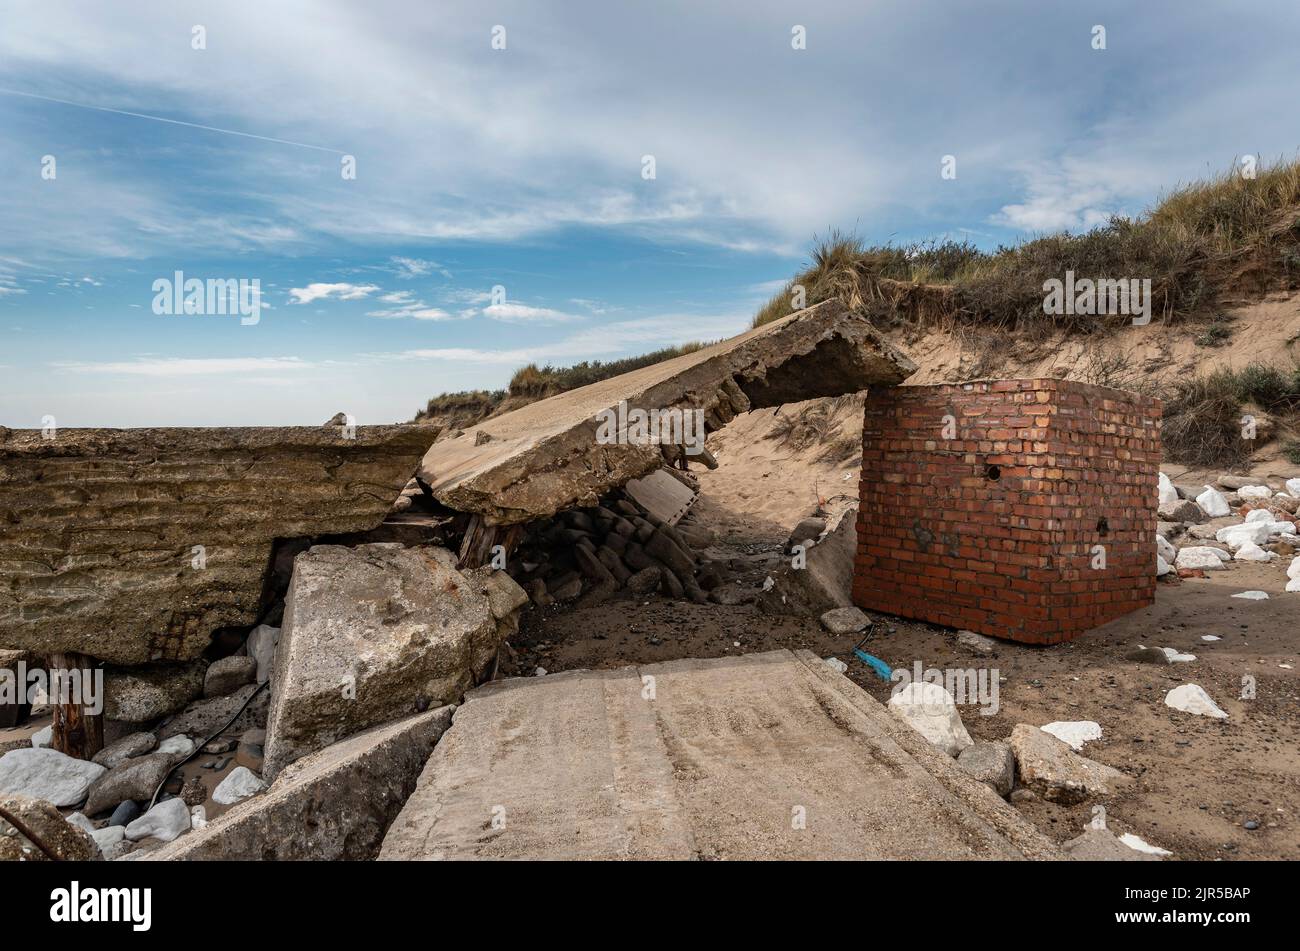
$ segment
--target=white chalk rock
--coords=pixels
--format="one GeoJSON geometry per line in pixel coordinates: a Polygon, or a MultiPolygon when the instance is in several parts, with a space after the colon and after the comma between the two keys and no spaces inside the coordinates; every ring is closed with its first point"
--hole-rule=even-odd
{"type": "Polygon", "coordinates": [[[1220,636],[1214,635],[1202,635],[1201,640],[1208,642],[1213,642],[1221,640],[1220,636]]]}
{"type": "Polygon", "coordinates": [[[1274,519],[1273,513],[1266,509],[1253,509],[1246,514],[1244,522],[1249,523],[1260,521],[1269,522],[1271,523],[1274,519]]]}
{"type": "Polygon", "coordinates": [[[86,798],[91,784],[107,771],[104,767],[85,760],[76,759],[50,748],[21,748],[10,751],[0,758],[0,795],[18,795],[45,800],[60,808],[75,806],[86,798]]]}
{"type": "Polygon", "coordinates": [[[1176,559],[1177,553],[1175,546],[1162,536],[1156,535],[1157,554],[1167,562],[1172,562],[1176,559]]]}
{"type": "Polygon", "coordinates": [[[1161,555],[1157,554],[1156,559],[1157,563],[1156,568],[1157,577],[1161,577],[1169,573],[1173,570],[1166,560],[1161,555]]]}
{"type": "Polygon", "coordinates": [[[1231,595],[1231,597],[1240,599],[1253,600],[1268,600],[1269,596],[1266,592],[1258,590],[1250,590],[1231,595]]]}
{"type": "Polygon", "coordinates": [[[1274,553],[1266,551],[1253,542],[1247,541],[1238,548],[1233,556],[1235,560],[1263,562],[1273,560],[1278,556],[1274,553]]]}
{"type": "Polygon", "coordinates": [[[265,790],[268,786],[254,773],[242,765],[232,770],[213,791],[212,800],[223,805],[231,805],[265,790]]]}
{"type": "Polygon", "coordinates": [[[1159,503],[1173,502],[1177,502],[1179,498],[1177,491],[1172,482],[1162,471],[1159,475],[1158,483],[1159,503]]]}
{"type": "Polygon", "coordinates": [[[1285,592],[1295,592],[1300,591],[1300,579],[1296,578],[1288,580],[1288,581],[1285,587],[1285,592]]]}
{"type": "Polygon", "coordinates": [[[1300,479],[1288,479],[1285,483],[1287,493],[1292,497],[1300,497],[1300,479]]]}
{"type": "Polygon", "coordinates": [[[848,669],[848,665],[844,662],[834,657],[827,657],[824,662],[838,672],[842,674],[846,673],[848,669]]]}
{"type": "Polygon", "coordinates": [[[181,798],[173,798],[157,804],[147,812],[127,825],[125,829],[125,838],[135,841],[152,837],[168,843],[191,829],[191,818],[188,808],[181,798]]]}
{"type": "Polygon", "coordinates": [[[888,701],[889,708],[932,744],[954,758],[974,744],[964,726],[951,695],[939,684],[927,682],[913,682],[895,692],[888,701]]]}
{"type": "Polygon", "coordinates": [[[1214,518],[1223,517],[1231,514],[1231,509],[1224,495],[1209,485],[1205,485],[1205,492],[1198,496],[1195,501],[1209,517],[1214,518]]]}
{"type": "Polygon", "coordinates": [[[204,806],[198,805],[191,810],[191,825],[193,830],[199,831],[205,828],[208,823],[206,816],[206,810],[204,806]]]}
{"type": "Polygon", "coordinates": [[[1226,527],[1218,530],[1215,536],[1216,540],[1227,545],[1234,551],[1248,542],[1252,542],[1257,545],[1261,545],[1267,542],[1270,532],[1271,523],[1254,522],[1256,523],[1242,523],[1226,527]]]}
{"type": "Polygon", "coordinates": [[[1119,841],[1133,850],[1147,854],[1163,856],[1173,855],[1173,853],[1167,850],[1149,844],[1136,835],[1131,833],[1125,833],[1119,837],[1119,841]]]}
{"type": "Polygon", "coordinates": [[[1295,524],[1287,521],[1275,521],[1270,523],[1270,535],[1293,535],[1298,533],[1295,524]]]}
{"type": "Polygon", "coordinates": [[[1295,556],[1287,569],[1287,577],[1290,579],[1300,579],[1300,556],[1295,556]]]}
{"type": "Polygon", "coordinates": [[[1176,568],[1212,570],[1219,570],[1223,568],[1223,561],[1220,556],[1220,550],[1209,546],[1188,546],[1179,550],[1177,556],[1175,564],[1176,568]]]}
{"type": "Polygon", "coordinates": [[[1040,727],[1043,731],[1066,743],[1077,752],[1088,742],[1101,739],[1102,729],[1099,724],[1094,721],[1055,721],[1040,727]]]}
{"type": "Polygon", "coordinates": [[[1191,714],[1227,720],[1228,715],[1216,705],[1206,692],[1198,685],[1189,683],[1170,690],[1165,699],[1166,705],[1176,710],[1191,714]]]}
{"type": "Polygon", "coordinates": [[[247,654],[257,661],[256,681],[259,685],[270,679],[273,669],[274,656],[281,629],[267,625],[259,625],[249,634],[246,644],[247,654]]]}
{"type": "Polygon", "coordinates": [[[1191,654],[1179,652],[1177,649],[1166,647],[1159,648],[1171,663],[1187,663],[1196,661],[1196,656],[1191,654]]]}
{"type": "Polygon", "coordinates": [[[1237,492],[1240,498],[1245,499],[1255,498],[1262,499],[1270,498],[1273,494],[1271,489],[1267,486],[1263,485],[1249,485],[1238,489],[1237,492]]]}
{"type": "Polygon", "coordinates": [[[52,741],[53,727],[49,725],[36,732],[31,736],[30,740],[32,748],[45,748],[49,747],[52,741]]]}

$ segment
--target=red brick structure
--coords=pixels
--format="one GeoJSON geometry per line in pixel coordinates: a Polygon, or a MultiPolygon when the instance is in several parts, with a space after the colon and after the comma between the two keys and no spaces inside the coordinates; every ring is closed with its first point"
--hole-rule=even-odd
{"type": "Polygon", "coordinates": [[[853,601],[860,607],[1023,642],[1047,644],[1060,642],[1154,601],[1160,410],[1158,400],[1106,388],[1052,378],[872,389],[866,404],[853,601]]]}

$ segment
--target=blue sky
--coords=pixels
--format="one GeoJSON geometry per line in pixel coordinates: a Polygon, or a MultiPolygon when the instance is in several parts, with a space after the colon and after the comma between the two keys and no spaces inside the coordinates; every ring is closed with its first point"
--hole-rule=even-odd
{"type": "Polygon", "coordinates": [[[0,2],[0,425],[37,428],[48,414],[64,426],[319,424],[342,409],[364,423],[402,421],[439,391],[502,386],[519,364],[611,358],[743,330],[758,305],[803,264],[813,235],[840,227],[873,242],[963,237],[985,247],[1144,210],[1165,188],[1227,168],[1242,154],[1292,158],[1300,144],[1300,6],[1292,2],[1046,2],[1042,0],[692,3],[478,2],[8,2],[0,2]],[[154,314],[152,283],[179,270],[188,277],[260,280],[265,308],[255,326],[234,317],[154,314]],[[957,179],[940,178],[942,156],[956,156],[957,179]],[[342,155],[356,157],[356,179],[340,175],[342,155]],[[793,26],[806,28],[806,50],[791,49],[793,26]],[[1092,49],[1093,26],[1106,27],[1106,50],[1092,49]],[[506,49],[492,49],[494,26],[505,26],[506,49]],[[642,156],[655,156],[655,178],[643,179],[642,156]],[[55,157],[55,178],[42,177],[44,156],[55,157]],[[206,48],[194,49],[194,26],[203,26],[206,48]]]}

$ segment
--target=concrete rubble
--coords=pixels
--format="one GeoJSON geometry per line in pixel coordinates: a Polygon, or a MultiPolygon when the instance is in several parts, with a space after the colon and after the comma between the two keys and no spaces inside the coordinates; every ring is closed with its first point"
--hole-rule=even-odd
{"type": "Polygon", "coordinates": [[[0,646],[47,653],[72,652],[124,664],[194,659],[208,646],[212,633],[221,627],[253,625],[258,619],[275,540],[366,530],[381,522],[433,437],[426,426],[389,426],[268,428],[63,429],[47,440],[41,431],[0,429],[0,573],[8,594],[0,603],[0,646]]]}
{"type": "Polygon", "coordinates": [[[272,780],[288,764],[363,729],[458,699],[468,687],[484,677],[503,640],[515,631],[517,611],[528,598],[504,572],[461,573],[453,566],[451,554],[444,549],[408,549],[391,543],[354,547],[317,546],[297,558],[276,654],[267,727],[265,777],[272,780]]]}
{"type": "Polygon", "coordinates": [[[491,525],[510,525],[547,517],[576,506],[592,506],[611,490],[657,469],[666,457],[655,442],[597,442],[598,414],[623,402],[633,409],[701,409],[707,428],[718,429],[740,413],[767,406],[858,391],[872,385],[898,385],[917,369],[914,363],[879,334],[865,316],[836,301],[827,301],[707,348],[534,403],[483,422],[454,438],[441,440],[425,455],[419,476],[439,502],[455,511],[480,515],[491,525]]]}
{"type": "Polygon", "coordinates": [[[201,829],[144,856],[148,860],[359,860],[375,858],[388,827],[408,797],[435,744],[452,721],[452,707],[442,707],[364,732],[288,765],[266,793],[245,800],[201,829]]]}

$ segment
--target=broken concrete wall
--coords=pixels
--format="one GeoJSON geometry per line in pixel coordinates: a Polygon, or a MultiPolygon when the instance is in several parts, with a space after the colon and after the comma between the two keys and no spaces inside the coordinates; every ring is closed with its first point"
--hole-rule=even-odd
{"type": "Polygon", "coordinates": [[[0,429],[0,646],[42,653],[74,652],[119,663],[193,659],[204,650],[213,631],[224,626],[252,626],[256,621],[276,539],[360,531],[380,524],[433,438],[431,428],[407,425],[301,428],[64,429],[46,438],[41,431],[0,429]]]}
{"type": "Polygon", "coordinates": [[[825,519],[822,530],[813,537],[796,538],[792,535],[786,554],[788,562],[771,575],[772,583],[759,598],[760,605],[773,613],[819,615],[832,609],[853,606],[852,589],[854,564],[857,552],[857,530],[856,525],[858,506],[854,504],[839,508],[825,519]],[[802,545],[802,553],[793,547],[802,545]]]}
{"type": "Polygon", "coordinates": [[[873,329],[866,316],[837,301],[828,301],[707,348],[543,400],[479,424],[456,438],[441,441],[425,455],[420,476],[440,503],[458,511],[482,516],[491,525],[511,525],[545,517],[575,506],[593,506],[606,492],[655,469],[665,460],[660,445],[650,442],[598,442],[599,414],[625,401],[630,409],[700,409],[709,430],[722,427],[736,415],[760,407],[857,391],[872,385],[892,386],[905,380],[917,367],[873,329]]]}

